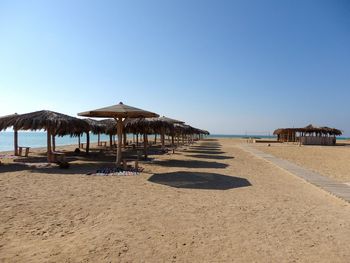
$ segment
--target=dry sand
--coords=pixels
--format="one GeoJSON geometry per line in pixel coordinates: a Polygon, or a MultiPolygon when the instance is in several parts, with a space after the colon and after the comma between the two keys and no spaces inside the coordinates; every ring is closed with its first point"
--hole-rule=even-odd
{"type": "Polygon", "coordinates": [[[153,163],[142,164],[146,171],[138,176],[89,176],[83,175],[97,165],[103,165],[100,159],[97,164],[90,160],[75,160],[67,171],[54,168],[27,169],[17,165],[0,166],[0,261],[7,262],[350,262],[350,205],[260,159],[256,158],[236,147],[237,140],[221,139],[216,141],[204,141],[184,151],[169,155],[155,156],[153,163]]]}
{"type": "Polygon", "coordinates": [[[258,149],[276,156],[277,157],[288,160],[309,169],[331,178],[337,181],[346,183],[350,182],[350,145],[344,146],[301,146],[290,144],[273,143],[270,147],[265,144],[250,144],[258,149]]]}

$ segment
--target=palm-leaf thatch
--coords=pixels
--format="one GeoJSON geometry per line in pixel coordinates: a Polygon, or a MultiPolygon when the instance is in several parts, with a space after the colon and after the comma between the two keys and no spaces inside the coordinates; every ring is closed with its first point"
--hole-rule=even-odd
{"type": "Polygon", "coordinates": [[[89,131],[89,125],[84,121],[80,119],[71,116],[56,112],[45,110],[44,110],[23,114],[18,115],[13,125],[14,129],[21,130],[46,130],[50,129],[50,133],[61,136],[68,135],[78,135],[85,132],[89,131]]]}
{"type": "Polygon", "coordinates": [[[0,118],[0,131],[1,131],[13,126],[15,122],[18,115],[17,113],[13,113],[15,114],[8,115],[1,117],[0,118]]]}
{"type": "Polygon", "coordinates": [[[163,128],[164,129],[172,129],[174,123],[163,118],[139,118],[135,119],[127,119],[125,122],[125,127],[128,132],[133,133],[145,133],[149,134],[154,133],[161,133],[163,128]]]}
{"type": "Polygon", "coordinates": [[[89,118],[85,118],[87,119],[81,119],[86,122],[87,122],[89,126],[89,130],[94,134],[96,134],[105,133],[106,129],[106,124],[104,122],[96,120],[89,118]]]}
{"type": "Polygon", "coordinates": [[[100,121],[103,126],[104,126],[104,130],[103,133],[111,135],[113,135],[117,134],[117,121],[113,119],[105,119],[100,121]]]}

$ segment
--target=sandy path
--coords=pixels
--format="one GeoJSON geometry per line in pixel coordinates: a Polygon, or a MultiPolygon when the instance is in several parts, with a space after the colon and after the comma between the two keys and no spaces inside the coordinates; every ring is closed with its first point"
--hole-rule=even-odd
{"type": "Polygon", "coordinates": [[[139,176],[117,177],[102,177],[81,175],[81,170],[74,166],[70,170],[48,169],[45,173],[36,169],[0,173],[0,261],[19,262],[161,262],[167,261],[184,262],[230,262],[234,261],[283,262],[347,262],[350,257],[350,205],[252,156],[236,147],[234,140],[221,139],[216,142],[203,142],[205,147],[193,148],[178,154],[160,156],[154,164],[144,164],[145,172],[139,176]]]}
{"type": "Polygon", "coordinates": [[[265,144],[251,144],[256,148],[265,152],[290,161],[309,169],[341,182],[350,182],[350,146],[304,146],[300,147],[296,145],[277,144],[273,144],[269,147],[265,144]]]}

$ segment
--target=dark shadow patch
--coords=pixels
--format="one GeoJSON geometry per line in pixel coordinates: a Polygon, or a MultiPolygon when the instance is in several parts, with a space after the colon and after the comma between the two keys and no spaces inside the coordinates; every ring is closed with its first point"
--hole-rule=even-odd
{"type": "Polygon", "coordinates": [[[0,174],[3,173],[14,172],[28,170],[30,169],[26,166],[22,164],[10,163],[6,163],[4,164],[0,164],[0,174]]]}
{"type": "Polygon", "coordinates": [[[84,175],[88,173],[91,173],[96,172],[97,169],[108,168],[114,168],[116,167],[115,163],[111,162],[86,162],[84,163],[69,163],[69,166],[70,165],[68,169],[61,169],[57,166],[50,167],[36,168],[32,168],[31,167],[30,172],[35,173],[54,174],[63,175],[84,175]]]}
{"type": "Polygon", "coordinates": [[[219,151],[222,149],[220,148],[205,147],[190,147],[190,150],[198,150],[213,151],[219,151]]]}
{"type": "Polygon", "coordinates": [[[223,163],[213,162],[204,161],[192,160],[167,160],[165,161],[155,161],[154,163],[158,165],[169,167],[176,167],[195,168],[225,168],[229,165],[223,163]]]}
{"type": "Polygon", "coordinates": [[[186,156],[195,158],[210,159],[225,160],[228,159],[233,159],[235,158],[230,156],[214,155],[201,154],[198,154],[194,155],[188,155],[186,156]]]}
{"type": "Polygon", "coordinates": [[[207,150],[209,151],[201,150],[187,150],[182,152],[186,152],[188,153],[203,154],[223,154],[226,152],[220,151],[213,151],[207,150]]]}
{"type": "Polygon", "coordinates": [[[159,184],[161,184],[177,188],[195,189],[216,190],[226,190],[236,188],[251,186],[250,182],[246,179],[238,177],[229,176],[215,173],[203,173],[191,172],[179,171],[181,172],[176,172],[159,174],[155,174],[148,179],[148,181],[159,184]]]}

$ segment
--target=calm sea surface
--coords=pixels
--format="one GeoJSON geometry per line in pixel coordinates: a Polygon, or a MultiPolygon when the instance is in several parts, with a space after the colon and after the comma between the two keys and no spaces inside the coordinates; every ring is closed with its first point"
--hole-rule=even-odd
{"type": "MultiPolygon", "coordinates": [[[[46,147],[46,142],[47,138],[46,136],[46,132],[24,132],[18,131],[18,142],[19,146],[26,146],[34,148],[41,147],[46,147]]],[[[13,140],[14,142],[13,132],[9,132],[0,132],[0,151],[8,151],[13,150],[13,140]]],[[[78,137],[63,136],[65,137],[56,137],[56,146],[65,145],[78,144],[78,137]]],[[[226,135],[214,134],[209,136],[209,138],[238,138],[247,137],[270,138],[277,138],[273,136],[246,135],[226,135]]],[[[97,135],[90,134],[90,142],[97,142],[97,135]]],[[[109,141],[109,136],[101,134],[101,141],[109,141]]],[[[86,142],[86,137],[84,134],[81,138],[81,142],[86,142]]],[[[343,137],[339,137],[336,139],[340,140],[345,139],[350,139],[343,137]]],[[[130,140],[132,136],[128,136],[130,140]]]]}

